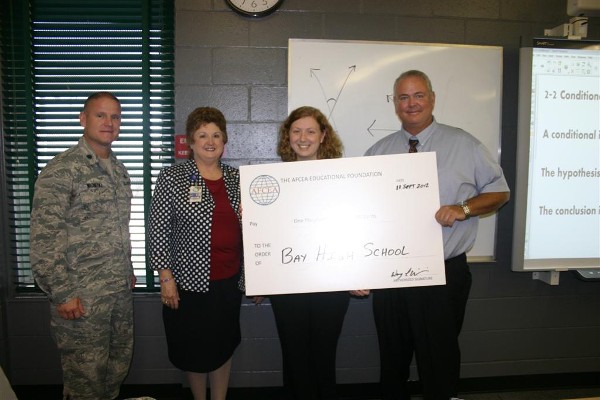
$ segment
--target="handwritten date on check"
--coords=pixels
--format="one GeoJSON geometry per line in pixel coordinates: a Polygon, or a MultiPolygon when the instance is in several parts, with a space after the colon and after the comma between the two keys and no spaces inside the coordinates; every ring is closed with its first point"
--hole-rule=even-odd
{"type": "Polygon", "coordinates": [[[244,256],[246,292],[249,296],[260,295],[435,285],[445,285],[442,235],[440,226],[435,220],[434,216],[440,205],[435,153],[419,153],[240,166],[243,213],[244,256]]]}

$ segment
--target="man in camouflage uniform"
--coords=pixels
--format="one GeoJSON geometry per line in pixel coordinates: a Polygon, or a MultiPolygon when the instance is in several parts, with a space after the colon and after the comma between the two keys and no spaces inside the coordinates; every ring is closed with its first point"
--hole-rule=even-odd
{"type": "Polygon", "coordinates": [[[107,92],[98,92],[87,98],[79,121],[85,132],[77,145],[55,157],[42,171],[36,183],[31,219],[31,265],[37,283],[51,301],[51,328],[61,355],[64,385],[63,398],[72,400],[87,399],[103,400],[117,398],[121,384],[128,373],[133,351],[133,306],[131,289],[136,285],[132,265],[129,227],[132,192],[128,172],[110,148],[119,135],[121,120],[121,104],[115,96],[107,92]]]}

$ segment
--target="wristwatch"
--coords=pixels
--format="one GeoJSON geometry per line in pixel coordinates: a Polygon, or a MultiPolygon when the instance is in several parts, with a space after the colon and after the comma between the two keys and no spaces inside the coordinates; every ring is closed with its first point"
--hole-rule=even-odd
{"type": "Polygon", "coordinates": [[[467,201],[461,201],[458,205],[461,207],[465,215],[465,219],[468,219],[470,216],[471,212],[469,207],[467,203],[467,201]]]}

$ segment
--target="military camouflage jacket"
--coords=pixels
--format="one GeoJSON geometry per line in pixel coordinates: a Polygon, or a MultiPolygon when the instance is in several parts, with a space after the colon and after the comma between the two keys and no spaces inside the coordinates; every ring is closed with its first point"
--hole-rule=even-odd
{"type": "Polygon", "coordinates": [[[109,293],[121,290],[130,280],[133,273],[131,261],[131,249],[129,227],[132,194],[130,178],[124,165],[111,153],[110,157],[113,167],[113,178],[102,166],[99,159],[82,137],[78,144],[53,158],[42,171],[36,182],[31,217],[30,246],[30,260],[36,282],[54,304],[61,304],[84,293],[109,293]]]}

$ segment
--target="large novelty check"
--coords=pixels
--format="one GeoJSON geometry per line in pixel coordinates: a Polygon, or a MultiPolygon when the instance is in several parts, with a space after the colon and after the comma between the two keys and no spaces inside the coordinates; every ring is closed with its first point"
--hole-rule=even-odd
{"type": "Polygon", "coordinates": [[[433,217],[439,206],[439,196],[435,153],[416,153],[412,154],[363,157],[240,166],[243,213],[243,228],[246,295],[258,295],[435,285],[445,284],[444,261],[441,227],[433,217]]]}

